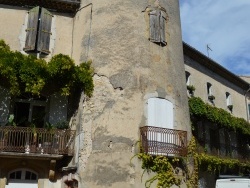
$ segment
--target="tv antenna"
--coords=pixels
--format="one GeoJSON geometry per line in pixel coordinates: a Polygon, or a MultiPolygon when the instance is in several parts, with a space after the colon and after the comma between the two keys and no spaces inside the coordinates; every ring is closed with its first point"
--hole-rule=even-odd
{"type": "Polygon", "coordinates": [[[212,51],[212,50],[209,46],[209,44],[206,45],[207,49],[207,55],[209,58],[209,50],[212,51]]]}

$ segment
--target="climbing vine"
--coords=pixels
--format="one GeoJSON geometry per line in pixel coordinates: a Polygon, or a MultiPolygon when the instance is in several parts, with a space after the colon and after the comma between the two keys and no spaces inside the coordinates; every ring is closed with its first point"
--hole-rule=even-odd
{"type": "Polygon", "coordinates": [[[136,155],[142,162],[142,167],[145,171],[149,172],[153,172],[157,174],[152,177],[145,182],[145,186],[146,188],[150,188],[153,182],[157,181],[157,188],[167,188],[173,186],[171,185],[175,185],[179,186],[181,183],[181,179],[177,177],[175,173],[174,174],[173,164],[179,162],[179,159],[175,158],[171,159],[164,156],[154,156],[144,153],[140,153],[136,155]]]}
{"type": "MultiPolygon", "coordinates": [[[[157,180],[157,188],[161,188],[170,187],[174,185],[180,186],[181,182],[181,178],[178,178],[174,172],[173,167],[174,163],[181,161],[183,168],[187,175],[186,180],[187,187],[192,188],[198,187],[199,172],[202,168],[212,173],[219,172],[224,168],[231,169],[236,169],[237,167],[239,173],[244,172],[250,172],[250,161],[241,161],[237,159],[225,158],[210,155],[205,152],[202,153],[198,152],[197,141],[193,135],[188,145],[188,153],[187,157],[183,158],[175,159],[168,158],[164,156],[152,156],[143,152],[136,155],[142,162],[142,168],[146,171],[150,172],[154,172],[157,174],[145,182],[145,187],[148,188],[157,180]]],[[[238,131],[246,135],[250,135],[250,124],[242,118],[233,117],[232,115],[223,109],[217,108],[205,103],[198,97],[193,97],[189,99],[190,116],[193,121],[198,118],[202,119],[206,119],[222,127],[236,131],[238,131]]],[[[194,124],[196,122],[191,122],[194,124]]],[[[143,151],[141,147],[141,151],[143,151]]]]}
{"type": "Polygon", "coordinates": [[[193,97],[189,99],[189,106],[191,118],[193,117],[206,119],[222,127],[224,127],[230,130],[238,131],[243,134],[248,135],[250,135],[250,125],[245,119],[232,116],[230,113],[220,108],[215,107],[210,105],[203,102],[201,98],[197,97],[193,97]]]}
{"type": "Polygon", "coordinates": [[[8,45],[2,40],[0,40],[0,77],[1,81],[0,85],[10,90],[10,95],[17,96],[23,93],[30,93],[34,95],[38,95],[43,94],[47,95],[55,92],[59,92],[63,95],[68,96],[72,88],[80,88],[84,91],[87,96],[91,96],[93,91],[93,82],[92,77],[93,73],[93,69],[90,61],[80,64],[79,66],[75,65],[73,60],[69,56],[61,54],[56,55],[48,62],[42,59],[39,59],[34,56],[30,55],[26,56],[16,51],[11,51],[8,45]]]}
{"type": "Polygon", "coordinates": [[[249,174],[250,168],[250,162],[248,161],[242,162],[237,159],[226,158],[222,158],[204,153],[198,153],[197,150],[197,142],[195,138],[193,136],[188,145],[188,156],[189,160],[192,160],[193,168],[192,172],[188,172],[188,177],[187,186],[191,188],[192,187],[198,187],[198,177],[199,169],[203,168],[207,171],[212,173],[219,172],[224,168],[232,169],[236,168],[239,169],[239,173],[242,172],[248,172],[249,174]]]}

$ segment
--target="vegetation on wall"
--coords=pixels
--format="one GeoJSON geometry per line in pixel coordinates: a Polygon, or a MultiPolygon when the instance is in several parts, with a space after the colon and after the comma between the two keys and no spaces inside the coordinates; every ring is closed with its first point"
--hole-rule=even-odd
{"type": "MultiPolygon", "coordinates": [[[[189,106],[192,123],[194,125],[196,120],[200,120],[204,119],[214,123],[221,127],[231,130],[236,131],[244,135],[250,135],[250,125],[245,119],[232,116],[230,113],[225,110],[210,105],[203,102],[201,98],[197,97],[193,97],[189,99],[189,106]]],[[[192,158],[194,166],[193,176],[191,176],[190,181],[191,187],[197,187],[198,183],[198,173],[199,169],[204,169],[209,172],[213,173],[217,172],[218,173],[223,169],[237,169],[238,173],[249,173],[250,169],[250,163],[247,161],[241,161],[237,159],[228,158],[210,155],[206,153],[206,149],[203,153],[198,153],[197,142],[194,137],[193,137],[189,144],[188,151],[190,157],[192,158]]]]}
{"type": "Polygon", "coordinates": [[[250,162],[246,161],[244,162],[240,161],[237,159],[225,158],[221,158],[217,156],[213,156],[205,153],[198,153],[197,150],[197,142],[195,138],[196,137],[192,137],[188,146],[188,156],[192,159],[193,167],[193,172],[188,174],[188,178],[189,178],[187,182],[188,187],[198,187],[198,177],[199,169],[204,169],[209,172],[214,173],[218,172],[218,173],[223,169],[233,169],[237,168],[238,169],[238,173],[250,172],[250,162]]]}
{"type": "Polygon", "coordinates": [[[153,172],[156,174],[151,178],[147,180],[146,179],[145,186],[146,188],[150,188],[153,182],[157,181],[157,188],[167,188],[172,186],[173,185],[177,185],[178,187],[181,183],[181,179],[177,177],[175,173],[174,174],[173,164],[178,163],[179,159],[175,158],[171,159],[166,157],[167,156],[154,156],[142,152],[136,155],[142,162],[142,169],[145,169],[143,170],[149,172],[153,172]]]}
{"type": "Polygon", "coordinates": [[[19,52],[15,51],[11,51],[8,45],[2,40],[0,40],[0,77],[1,81],[0,85],[10,90],[10,95],[17,96],[23,93],[30,93],[34,95],[49,95],[55,92],[59,92],[63,95],[68,96],[72,88],[79,88],[84,91],[87,96],[91,96],[93,89],[93,81],[92,79],[93,69],[91,66],[91,62],[81,63],[79,66],[75,65],[73,60],[69,56],[61,54],[56,55],[48,62],[42,59],[39,59],[34,56],[30,55],[24,55],[19,52]]]}
{"type": "Polygon", "coordinates": [[[241,133],[246,135],[250,135],[250,125],[245,119],[232,116],[230,113],[220,108],[215,107],[210,105],[203,102],[201,98],[197,97],[193,97],[189,99],[189,106],[191,118],[193,117],[197,118],[206,119],[220,126],[228,129],[231,130],[237,131],[241,133]]]}
{"type": "MultiPolygon", "coordinates": [[[[236,168],[239,174],[250,173],[250,161],[241,161],[237,159],[228,158],[210,155],[205,152],[207,151],[201,152],[203,153],[198,152],[197,142],[194,136],[193,136],[188,145],[188,156],[184,158],[174,159],[167,158],[166,156],[153,156],[149,154],[143,153],[143,150],[141,149],[142,153],[137,154],[138,158],[142,160],[142,167],[145,171],[149,172],[153,172],[156,174],[151,178],[145,181],[145,188],[149,188],[153,182],[157,180],[157,188],[172,187],[170,186],[175,185],[180,186],[182,180],[175,175],[173,168],[175,161],[182,161],[181,163],[183,168],[186,173],[186,183],[187,187],[191,188],[198,187],[199,170],[204,169],[209,172],[214,173],[219,173],[223,170],[228,169],[235,170],[236,168]],[[189,165],[193,166],[190,171],[189,165]]],[[[217,124],[222,127],[239,132],[246,135],[250,135],[250,125],[247,121],[242,118],[238,118],[233,116],[228,112],[222,109],[214,107],[210,105],[205,103],[198,97],[191,97],[189,101],[190,114],[194,124],[196,119],[205,119],[217,124]]]]}

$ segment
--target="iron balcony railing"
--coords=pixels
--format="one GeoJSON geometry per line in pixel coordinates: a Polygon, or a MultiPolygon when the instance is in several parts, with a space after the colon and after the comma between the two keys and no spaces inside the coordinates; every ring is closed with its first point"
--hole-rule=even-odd
{"type": "Polygon", "coordinates": [[[73,155],[74,149],[75,131],[67,130],[53,129],[49,130],[42,128],[19,127],[9,126],[2,126],[0,129],[0,152],[9,152],[26,153],[49,154],[69,155],[73,155]]]}
{"type": "Polygon", "coordinates": [[[140,127],[141,140],[142,144],[142,148],[144,152],[153,155],[176,156],[186,156],[187,152],[187,133],[186,131],[170,129],[157,127],[147,126],[143,126],[145,127],[140,127]]]}

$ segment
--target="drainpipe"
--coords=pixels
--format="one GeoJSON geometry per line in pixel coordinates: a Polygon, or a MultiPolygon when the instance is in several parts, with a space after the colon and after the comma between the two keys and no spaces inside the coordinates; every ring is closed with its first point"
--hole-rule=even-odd
{"type": "Polygon", "coordinates": [[[248,94],[250,90],[250,86],[249,84],[249,89],[246,91],[245,96],[246,112],[247,112],[247,120],[249,123],[249,112],[247,100],[247,94],[248,94]]]}

